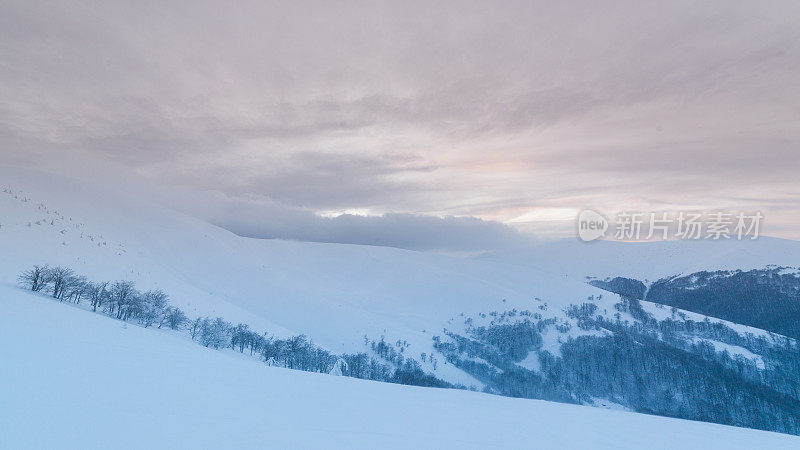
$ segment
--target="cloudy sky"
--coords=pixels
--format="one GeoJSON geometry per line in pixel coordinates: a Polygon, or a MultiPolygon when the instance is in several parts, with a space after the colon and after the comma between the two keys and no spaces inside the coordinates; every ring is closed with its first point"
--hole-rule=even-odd
{"type": "Polygon", "coordinates": [[[41,2],[1,0],[0,13],[0,162],[28,165],[60,160],[106,161],[153,181],[206,195],[191,211],[248,235],[385,243],[406,247],[468,249],[467,241],[516,239],[520,232],[552,237],[573,234],[575,213],[586,206],[612,215],[621,210],[763,210],[767,234],[800,239],[800,2],[696,2],[333,2],[41,2]]]}

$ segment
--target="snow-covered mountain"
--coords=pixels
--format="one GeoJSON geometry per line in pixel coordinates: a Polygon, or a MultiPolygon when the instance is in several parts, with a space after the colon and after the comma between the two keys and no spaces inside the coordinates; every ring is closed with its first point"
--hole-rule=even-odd
{"type": "MultiPolygon", "coordinates": [[[[94,280],[128,279],[143,288],[158,287],[169,293],[172,301],[192,315],[217,315],[278,334],[307,334],[322,346],[334,351],[356,351],[364,349],[364,337],[407,340],[412,355],[434,352],[431,338],[451,318],[463,313],[472,315],[496,309],[529,309],[535,297],[546,298],[555,310],[603,291],[580,282],[566,281],[529,268],[384,247],[313,243],[243,238],[217,227],[141,199],[133,192],[115,192],[113,186],[100,186],[50,174],[8,167],[0,169],[0,173],[0,247],[7,256],[0,261],[0,281],[11,285],[21,271],[34,264],[64,265],[94,280]]],[[[482,383],[450,368],[437,366],[437,376],[451,381],[480,387],[482,383]]]]}
{"type": "Polygon", "coordinates": [[[445,448],[674,449],[779,449],[800,448],[800,438],[789,435],[639,414],[533,400],[515,399],[457,390],[412,387],[268,367],[231,352],[209,350],[173,333],[126,324],[7,286],[0,286],[0,442],[0,448],[79,448],[83,449],[132,448],[385,448],[445,448]]]}
{"type": "Polygon", "coordinates": [[[2,167],[0,177],[0,287],[16,290],[17,275],[35,264],[66,266],[94,281],[130,280],[143,290],[157,288],[169,293],[171,303],[185,310],[190,317],[218,316],[282,338],[305,333],[318,345],[336,354],[362,353],[390,365],[412,360],[423,372],[446,383],[500,394],[639,411],[800,434],[800,346],[792,339],[755,328],[627,297],[587,284],[587,277],[630,276],[645,279],[712,268],[787,264],[797,260],[797,242],[767,239],[742,243],[585,244],[562,242],[471,259],[391,248],[244,238],[107,183],[93,183],[26,169],[2,167]]]}

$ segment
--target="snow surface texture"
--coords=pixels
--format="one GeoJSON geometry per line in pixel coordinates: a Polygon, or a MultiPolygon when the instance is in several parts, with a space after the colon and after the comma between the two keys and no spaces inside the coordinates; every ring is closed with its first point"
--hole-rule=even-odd
{"type": "MultiPolygon", "coordinates": [[[[11,285],[21,271],[35,264],[65,265],[95,281],[123,279],[135,281],[140,290],[160,288],[169,294],[171,303],[184,309],[190,317],[206,315],[249,324],[251,328],[281,336],[308,334],[316,343],[336,353],[368,351],[363,338],[407,341],[406,357],[435,353],[432,337],[451,327],[451,320],[463,313],[467,318],[494,311],[529,310],[546,301],[549,309],[543,315],[565,320],[564,307],[602,296],[596,303],[600,310],[612,313],[619,296],[585,284],[585,276],[642,275],[634,272],[658,265],[651,261],[677,261],[664,271],[678,270],[692,254],[704,256],[703,265],[715,258],[745,266],[757,263],[787,264],[782,259],[800,260],[796,241],[770,240],[697,243],[700,253],[681,247],[695,243],[634,244],[558,242],[523,251],[524,258],[471,259],[382,247],[241,238],[225,230],[143,199],[137,192],[125,192],[113,185],[81,182],[61,176],[7,166],[0,170],[0,283],[11,285]]],[[[432,365],[420,360],[423,369],[446,381],[481,388],[481,382],[449,364],[432,365]]]]}
{"type": "Polygon", "coordinates": [[[231,352],[205,349],[183,336],[127,324],[6,285],[0,285],[0,449],[54,448],[106,449],[111,448],[444,448],[663,449],[800,449],[800,438],[794,436],[596,408],[503,397],[465,391],[404,386],[269,367],[231,352]]]}

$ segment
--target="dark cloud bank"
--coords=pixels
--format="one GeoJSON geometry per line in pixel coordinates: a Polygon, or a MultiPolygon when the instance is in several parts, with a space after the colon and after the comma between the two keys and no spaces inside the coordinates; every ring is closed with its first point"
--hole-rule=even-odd
{"type": "Polygon", "coordinates": [[[332,217],[323,217],[309,210],[282,205],[268,201],[234,199],[220,194],[202,194],[193,193],[178,197],[164,197],[171,205],[246,237],[290,239],[294,240],[387,246],[415,250],[425,250],[472,253],[485,251],[510,249],[534,242],[534,238],[504,224],[471,217],[443,217],[396,213],[389,213],[379,216],[364,216],[345,214],[332,217]]]}

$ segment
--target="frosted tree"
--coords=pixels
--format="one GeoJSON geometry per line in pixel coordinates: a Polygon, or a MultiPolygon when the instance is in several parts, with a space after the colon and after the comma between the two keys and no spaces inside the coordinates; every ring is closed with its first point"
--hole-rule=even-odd
{"type": "Polygon", "coordinates": [[[160,328],[164,325],[167,325],[170,329],[175,330],[179,330],[184,324],[188,322],[188,319],[182,310],[176,307],[167,307],[165,312],[159,324],[158,328],[160,328]]]}
{"type": "Polygon", "coordinates": [[[47,284],[51,285],[52,293],[52,297],[61,300],[63,300],[65,294],[68,290],[70,286],[74,281],[75,276],[73,270],[68,268],[58,266],[49,269],[45,271],[45,279],[47,284]]]}
{"type": "Polygon", "coordinates": [[[229,332],[231,328],[230,324],[220,317],[219,317],[212,321],[208,318],[204,318],[201,322],[199,335],[201,344],[207,347],[218,349],[223,346],[229,335],[229,332]]]}
{"type": "Polygon", "coordinates": [[[165,313],[168,306],[168,295],[159,289],[144,292],[141,296],[141,312],[139,315],[139,319],[143,326],[146,328],[157,322],[160,322],[165,313]]]}
{"type": "Polygon", "coordinates": [[[240,323],[231,330],[231,348],[234,349],[238,347],[241,354],[243,352],[245,347],[250,345],[251,333],[247,324],[240,323]]]}
{"type": "Polygon", "coordinates": [[[73,301],[78,305],[84,297],[88,294],[90,284],[87,280],[85,276],[74,276],[69,278],[68,277],[64,290],[65,296],[68,300],[73,301]]]}
{"type": "Polygon", "coordinates": [[[190,336],[192,340],[195,340],[199,335],[203,324],[204,318],[198,317],[192,321],[189,327],[190,336]]]}
{"type": "Polygon", "coordinates": [[[32,269],[27,270],[21,273],[18,278],[18,283],[25,288],[35,292],[41,291],[47,284],[47,274],[49,270],[47,265],[42,266],[34,265],[32,269]]]}
{"type": "Polygon", "coordinates": [[[107,301],[109,293],[108,288],[109,282],[104,282],[96,283],[88,282],[87,285],[87,294],[92,307],[93,311],[96,312],[97,308],[102,306],[107,301]]]}
{"type": "Polygon", "coordinates": [[[251,332],[249,337],[250,345],[250,355],[253,355],[255,353],[261,353],[266,345],[267,341],[266,336],[255,332],[251,332]]]}
{"type": "Polygon", "coordinates": [[[134,283],[129,281],[116,281],[111,287],[109,291],[109,299],[110,313],[114,314],[116,310],[116,318],[123,320],[127,320],[131,313],[135,311],[139,299],[138,298],[139,295],[134,286],[134,283]]]}

